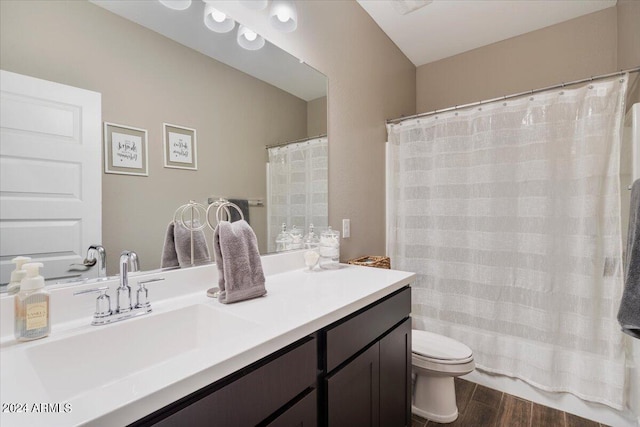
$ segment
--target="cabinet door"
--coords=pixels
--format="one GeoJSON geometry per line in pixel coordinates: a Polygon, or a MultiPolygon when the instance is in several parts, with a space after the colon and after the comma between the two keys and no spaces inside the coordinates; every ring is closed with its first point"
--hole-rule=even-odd
{"type": "Polygon", "coordinates": [[[380,341],[380,425],[387,427],[398,427],[411,425],[411,356],[411,320],[407,319],[380,341]]]}
{"type": "Polygon", "coordinates": [[[376,427],[380,426],[379,413],[379,343],[375,344],[347,365],[330,376],[326,381],[328,402],[327,407],[327,421],[329,426],[367,426],[376,427]]]}

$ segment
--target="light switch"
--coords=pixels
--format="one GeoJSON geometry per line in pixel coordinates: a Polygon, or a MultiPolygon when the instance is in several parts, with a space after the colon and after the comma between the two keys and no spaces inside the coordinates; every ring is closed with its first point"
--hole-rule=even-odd
{"type": "Polygon", "coordinates": [[[350,236],[350,219],[343,219],[342,222],[342,232],[343,238],[349,238],[350,236]]]}

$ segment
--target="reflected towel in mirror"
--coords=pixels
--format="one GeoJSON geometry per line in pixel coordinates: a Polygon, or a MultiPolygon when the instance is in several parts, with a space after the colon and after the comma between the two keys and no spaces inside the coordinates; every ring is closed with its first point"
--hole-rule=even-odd
{"type": "Polygon", "coordinates": [[[265,279],[263,271],[255,233],[246,221],[241,220],[232,223],[227,221],[220,221],[214,232],[214,253],[219,275],[219,286],[220,290],[219,301],[223,303],[230,303],[262,296],[266,294],[265,279]]]}
{"type": "MultiPolygon", "coordinates": [[[[192,265],[191,252],[191,232],[187,227],[191,227],[191,221],[185,221],[186,228],[182,223],[171,221],[168,226],[166,233],[161,262],[161,268],[176,267],[183,267],[192,265]]],[[[205,263],[211,262],[211,257],[208,248],[203,230],[194,230],[193,233],[193,265],[197,265],[205,263]]],[[[199,221],[193,220],[193,228],[201,227],[199,221]]]]}
{"type": "MultiPolygon", "coordinates": [[[[238,207],[242,212],[245,221],[250,225],[249,206],[249,201],[245,199],[229,199],[229,202],[234,204],[238,206],[238,207]]],[[[242,219],[238,211],[234,209],[230,209],[231,218],[230,222],[235,222],[242,219]]]]}

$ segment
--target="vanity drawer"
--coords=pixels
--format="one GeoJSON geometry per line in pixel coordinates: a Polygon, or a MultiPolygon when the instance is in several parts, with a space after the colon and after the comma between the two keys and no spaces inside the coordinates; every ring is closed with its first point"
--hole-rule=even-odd
{"type": "Polygon", "coordinates": [[[316,390],[312,390],[312,391],[279,416],[273,421],[267,424],[267,427],[289,427],[293,426],[300,427],[317,427],[317,394],[316,390]]]}
{"type": "Polygon", "coordinates": [[[281,355],[277,355],[272,360],[214,392],[199,399],[153,425],[162,427],[175,426],[202,426],[231,427],[256,425],[307,389],[315,384],[317,377],[317,347],[315,338],[310,338],[308,341],[281,355]]]}
{"type": "Polygon", "coordinates": [[[350,357],[375,340],[409,315],[411,311],[411,289],[406,287],[378,303],[365,308],[353,317],[336,325],[326,331],[326,373],[330,372],[350,357]]]}

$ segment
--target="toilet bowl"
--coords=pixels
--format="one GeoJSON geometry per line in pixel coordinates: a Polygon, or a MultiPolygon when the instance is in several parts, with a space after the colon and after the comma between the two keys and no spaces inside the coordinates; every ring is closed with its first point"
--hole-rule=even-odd
{"type": "Polygon", "coordinates": [[[475,367],[472,350],[465,345],[453,339],[426,331],[412,330],[413,397],[412,404],[412,413],[435,422],[444,423],[452,422],[458,418],[458,412],[455,395],[454,377],[464,375],[473,371],[475,367]]]}

